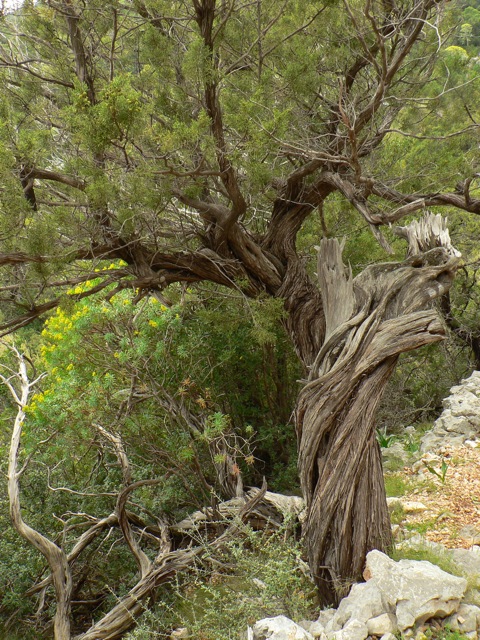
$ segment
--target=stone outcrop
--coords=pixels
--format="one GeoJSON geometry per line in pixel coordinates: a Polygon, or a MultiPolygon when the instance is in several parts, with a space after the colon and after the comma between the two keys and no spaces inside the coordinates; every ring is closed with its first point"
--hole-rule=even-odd
{"type": "Polygon", "coordinates": [[[480,627],[480,608],[473,605],[461,604],[457,612],[445,619],[445,624],[454,631],[459,631],[462,635],[473,634],[477,635],[477,631],[480,627]]]}
{"type": "Polygon", "coordinates": [[[478,578],[480,583],[480,546],[474,545],[469,549],[454,549],[450,551],[453,562],[462,569],[465,574],[478,578]]]}
{"type": "Polygon", "coordinates": [[[342,627],[349,621],[355,619],[366,624],[371,618],[375,618],[388,611],[389,606],[375,580],[369,580],[365,583],[357,584],[353,585],[349,595],[341,601],[333,621],[337,625],[337,629],[342,627]]]}
{"type": "Polygon", "coordinates": [[[443,618],[457,611],[466,590],[467,580],[449,574],[427,561],[402,560],[395,562],[379,551],[373,551],[368,554],[364,577],[374,582],[380,591],[390,611],[396,615],[398,629],[402,632],[422,624],[431,618],[438,617],[443,618]]]}
{"type": "Polygon", "coordinates": [[[313,640],[313,636],[307,631],[283,615],[275,617],[263,619],[255,624],[249,635],[253,640],[313,640]]]}
{"type": "Polygon", "coordinates": [[[462,380],[460,384],[451,388],[450,394],[443,402],[444,410],[439,418],[435,422],[431,431],[427,432],[422,439],[421,452],[434,451],[448,443],[449,446],[461,446],[468,440],[474,440],[480,437],[480,371],[474,371],[469,378],[462,380]]]}
{"type": "Polygon", "coordinates": [[[402,633],[406,636],[412,636],[430,620],[442,619],[453,629],[457,630],[472,640],[477,640],[480,627],[480,608],[462,602],[467,586],[467,580],[452,575],[427,561],[401,560],[397,563],[381,552],[374,550],[367,555],[364,577],[367,582],[353,585],[349,595],[341,601],[337,610],[326,610],[321,612],[317,621],[296,624],[283,616],[262,620],[249,630],[248,638],[252,640],[308,640],[315,638],[322,640],[365,640],[372,637],[390,640],[394,638],[394,634],[402,633]]]}

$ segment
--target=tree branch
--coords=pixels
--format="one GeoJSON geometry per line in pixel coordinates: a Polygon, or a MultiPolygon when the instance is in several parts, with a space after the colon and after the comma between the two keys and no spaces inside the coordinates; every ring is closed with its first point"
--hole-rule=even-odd
{"type": "MultiPolygon", "coordinates": [[[[213,77],[206,80],[204,96],[207,112],[210,118],[212,134],[216,144],[216,155],[221,174],[221,179],[232,203],[232,209],[223,225],[224,231],[228,233],[229,228],[246,213],[247,205],[239,186],[238,177],[228,156],[228,151],[224,133],[223,117],[218,95],[218,86],[213,77]]],[[[213,76],[218,65],[215,57],[213,28],[215,15],[215,0],[193,0],[196,16],[196,20],[206,47],[209,53],[209,61],[212,67],[209,73],[213,76]]]]}
{"type": "Polygon", "coordinates": [[[125,540],[130,550],[134,557],[142,579],[146,576],[151,569],[151,561],[140,547],[132,531],[125,509],[128,497],[131,492],[137,488],[145,485],[158,484],[161,480],[142,480],[133,484],[130,465],[121,437],[117,436],[98,424],[94,423],[93,425],[113,446],[119,463],[122,470],[124,489],[118,494],[115,512],[125,540]]]}
{"type": "Polygon", "coordinates": [[[7,345],[17,358],[19,366],[17,377],[20,388],[20,396],[13,391],[11,383],[1,374],[0,379],[10,390],[18,408],[11,439],[8,469],[8,491],[10,507],[10,516],[15,529],[28,543],[36,548],[46,559],[50,568],[56,596],[56,611],[54,619],[54,640],[70,640],[70,618],[72,583],[72,577],[65,552],[46,537],[25,523],[22,516],[20,501],[20,495],[18,461],[23,424],[25,419],[25,409],[27,405],[30,392],[36,381],[32,382],[28,378],[26,362],[23,356],[13,347],[7,345]]]}

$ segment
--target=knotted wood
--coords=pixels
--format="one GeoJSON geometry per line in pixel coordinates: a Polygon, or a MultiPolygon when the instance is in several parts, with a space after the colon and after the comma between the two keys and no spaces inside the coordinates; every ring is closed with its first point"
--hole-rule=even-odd
{"type": "Polygon", "coordinates": [[[310,566],[324,602],[334,604],[353,581],[361,579],[366,554],[373,548],[387,550],[391,543],[391,532],[384,487],[380,451],[375,434],[375,413],[400,353],[444,339],[444,329],[430,301],[448,291],[459,261],[447,248],[439,247],[411,257],[404,262],[373,265],[354,278],[342,263],[342,246],[335,239],[323,239],[319,250],[318,273],[326,322],[326,339],[310,369],[308,380],[300,394],[296,410],[300,479],[308,511],[304,530],[310,566]]]}

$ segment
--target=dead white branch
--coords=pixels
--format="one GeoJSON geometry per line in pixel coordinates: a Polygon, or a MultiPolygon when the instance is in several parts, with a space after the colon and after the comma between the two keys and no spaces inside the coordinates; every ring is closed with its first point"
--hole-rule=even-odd
{"type": "Polygon", "coordinates": [[[420,220],[416,220],[404,227],[396,227],[394,230],[395,234],[408,240],[408,255],[411,256],[424,253],[430,249],[441,247],[445,248],[449,254],[454,257],[460,257],[461,253],[452,246],[448,228],[448,219],[443,217],[439,214],[435,215],[428,211],[420,220]]]}
{"type": "Polygon", "coordinates": [[[118,495],[115,512],[125,540],[133,555],[137,564],[141,578],[143,578],[151,571],[152,565],[151,561],[141,548],[132,531],[126,512],[126,504],[130,493],[141,486],[157,484],[160,480],[143,480],[133,483],[130,464],[121,438],[98,424],[93,425],[105,438],[111,442],[113,446],[122,471],[124,488],[118,495]]]}
{"type": "Polygon", "coordinates": [[[27,524],[23,519],[21,511],[19,479],[22,473],[18,468],[22,431],[25,418],[25,410],[32,387],[44,376],[41,376],[31,382],[28,377],[26,360],[22,354],[14,347],[7,345],[17,358],[19,367],[18,373],[13,376],[6,377],[0,374],[0,380],[6,385],[18,407],[12,434],[9,454],[8,475],[8,489],[10,513],[12,523],[15,529],[27,542],[35,547],[45,557],[51,570],[56,599],[56,613],[54,619],[54,640],[70,640],[70,622],[72,579],[70,570],[65,552],[53,542],[27,524]]]}

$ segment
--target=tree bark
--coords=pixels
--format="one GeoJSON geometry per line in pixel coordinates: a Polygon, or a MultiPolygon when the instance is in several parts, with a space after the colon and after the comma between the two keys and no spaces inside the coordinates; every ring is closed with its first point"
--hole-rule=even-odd
{"type": "MultiPolygon", "coordinates": [[[[449,289],[458,261],[450,248],[439,247],[411,257],[404,263],[388,263],[371,266],[354,279],[342,263],[342,246],[335,240],[323,239],[320,247],[318,273],[326,325],[324,343],[312,365],[307,382],[300,393],[296,409],[296,424],[299,448],[299,468],[301,484],[308,511],[304,531],[310,567],[325,604],[335,604],[352,582],[361,579],[366,553],[373,548],[387,550],[391,543],[391,532],[384,487],[380,452],[375,433],[375,412],[400,353],[443,339],[444,329],[435,312],[429,308],[432,300],[449,289]]],[[[429,246],[439,244],[436,237],[429,246]]]]}

